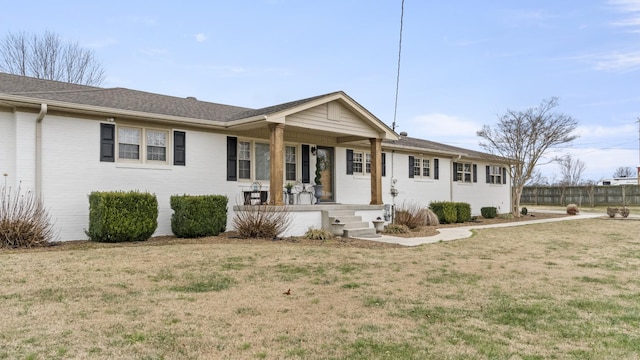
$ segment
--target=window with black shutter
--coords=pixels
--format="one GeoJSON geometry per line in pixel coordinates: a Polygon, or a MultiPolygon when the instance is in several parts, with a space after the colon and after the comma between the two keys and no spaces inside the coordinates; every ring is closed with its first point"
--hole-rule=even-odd
{"type": "Polygon", "coordinates": [[[414,156],[409,156],[408,159],[408,177],[410,178],[414,178],[414,158],[415,160],[414,156]]]}
{"type": "Polygon", "coordinates": [[[100,130],[100,162],[115,162],[115,125],[111,124],[101,123],[100,130]]]}
{"type": "Polygon", "coordinates": [[[346,174],[349,175],[353,175],[353,150],[349,149],[347,149],[346,152],[346,174]]]}
{"type": "Polygon", "coordinates": [[[237,181],[237,137],[227,137],[227,181],[237,181]]]}
{"type": "Polygon", "coordinates": [[[386,175],[386,155],[385,153],[381,153],[381,161],[382,165],[381,176],[385,177],[386,175]]]}
{"type": "Polygon", "coordinates": [[[179,166],[186,166],[186,133],[182,131],[174,131],[174,165],[179,166]]]}
{"type": "Polygon", "coordinates": [[[302,183],[307,184],[305,183],[310,183],[310,146],[306,144],[301,145],[302,155],[302,183]]]}

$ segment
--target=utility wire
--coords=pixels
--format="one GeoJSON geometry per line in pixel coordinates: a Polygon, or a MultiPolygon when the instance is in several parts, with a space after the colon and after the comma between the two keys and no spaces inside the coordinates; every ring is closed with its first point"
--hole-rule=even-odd
{"type": "Polygon", "coordinates": [[[395,131],[396,125],[396,121],[398,102],[399,87],[400,75],[401,55],[402,49],[402,37],[403,27],[404,5],[404,0],[402,0],[401,5],[400,29],[399,42],[397,73],[395,97],[394,113],[392,126],[392,130],[395,131]]]}

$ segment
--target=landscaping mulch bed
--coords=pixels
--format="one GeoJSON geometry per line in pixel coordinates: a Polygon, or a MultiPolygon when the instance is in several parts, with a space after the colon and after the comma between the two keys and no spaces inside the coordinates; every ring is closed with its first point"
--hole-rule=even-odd
{"type": "MultiPolygon", "coordinates": [[[[86,240],[52,242],[47,246],[26,250],[39,251],[61,251],[119,247],[156,246],[183,244],[271,244],[275,245],[282,244],[308,246],[343,247],[364,248],[387,248],[404,247],[400,245],[374,241],[339,237],[331,240],[312,240],[299,237],[276,239],[240,239],[235,232],[226,232],[216,236],[184,239],[173,236],[158,236],[142,242],[108,243],[98,243],[86,240]]],[[[387,234],[392,236],[403,237],[426,237],[436,235],[439,228],[495,224],[564,217],[569,215],[553,213],[531,213],[526,216],[515,218],[500,218],[486,219],[479,217],[470,222],[451,224],[444,224],[436,226],[424,226],[405,234],[387,234]]],[[[25,249],[15,250],[6,250],[2,251],[25,251],[25,249]]]]}

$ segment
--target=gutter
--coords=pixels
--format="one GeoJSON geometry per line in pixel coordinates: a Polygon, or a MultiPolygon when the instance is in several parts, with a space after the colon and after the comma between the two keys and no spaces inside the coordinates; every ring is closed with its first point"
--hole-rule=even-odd
{"type": "Polygon", "coordinates": [[[42,123],[46,115],[47,115],[48,107],[46,103],[41,103],[40,107],[40,111],[37,116],[36,120],[35,139],[35,177],[36,197],[41,199],[42,191],[42,123]]]}

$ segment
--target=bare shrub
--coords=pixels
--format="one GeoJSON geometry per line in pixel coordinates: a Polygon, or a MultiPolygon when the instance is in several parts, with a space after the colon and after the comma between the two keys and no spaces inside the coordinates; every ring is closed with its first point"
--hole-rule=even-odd
{"type": "Polygon", "coordinates": [[[395,223],[401,225],[406,225],[408,228],[413,229],[425,225],[426,222],[424,208],[420,204],[413,202],[403,202],[400,206],[396,208],[395,213],[395,223]]]}
{"type": "Polygon", "coordinates": [[[579,211],[579,209],[577,205],[575,204],[570,204],[568,205],[566,210],[567,214],[572,215],[576,215],[579,211]]]}
{"type": "Polygon", "coordinates": [[[607,207],[607,213],[610,218],[614,218],[619,211],[619,209],[615,207],[607,207]]]}
{"type": "Polygon", "coordinates": [[[255,205],[241,207],[242,210],[236,211],[232,223],[237,232],[239,237],[244,238],[263,238],[270,239],[275,238],[280,234],[287,230],[290,226],[292,221],[288,208],[284,206],[255,205]]]}
{"type": "Polygon", "coordinates": [[[427,208],[428,209],[423,209],[423,215],[425,219],[425,224],[423,224],[427,226],[431,226],[440,225],[439,220],[437,215],[432,210],[427,208]]]}
{"type": "Polygon", "coordinates": [[[624,206],[618,210],[620,214],[623,218],[627,218],[629,216],[630,212],[629,208],[625,206],[624,206]]]}
{"type": "Polygon", "coordinates": [[[46,245],[53,240],[54,235],[53,226],[49,215],[40,198],[36,197],[34,193],[29,190],[23,195],[20,186],[14,192],[10,187],[2,186],[0,189],[0,248],[27,248],[46,245]]]}

